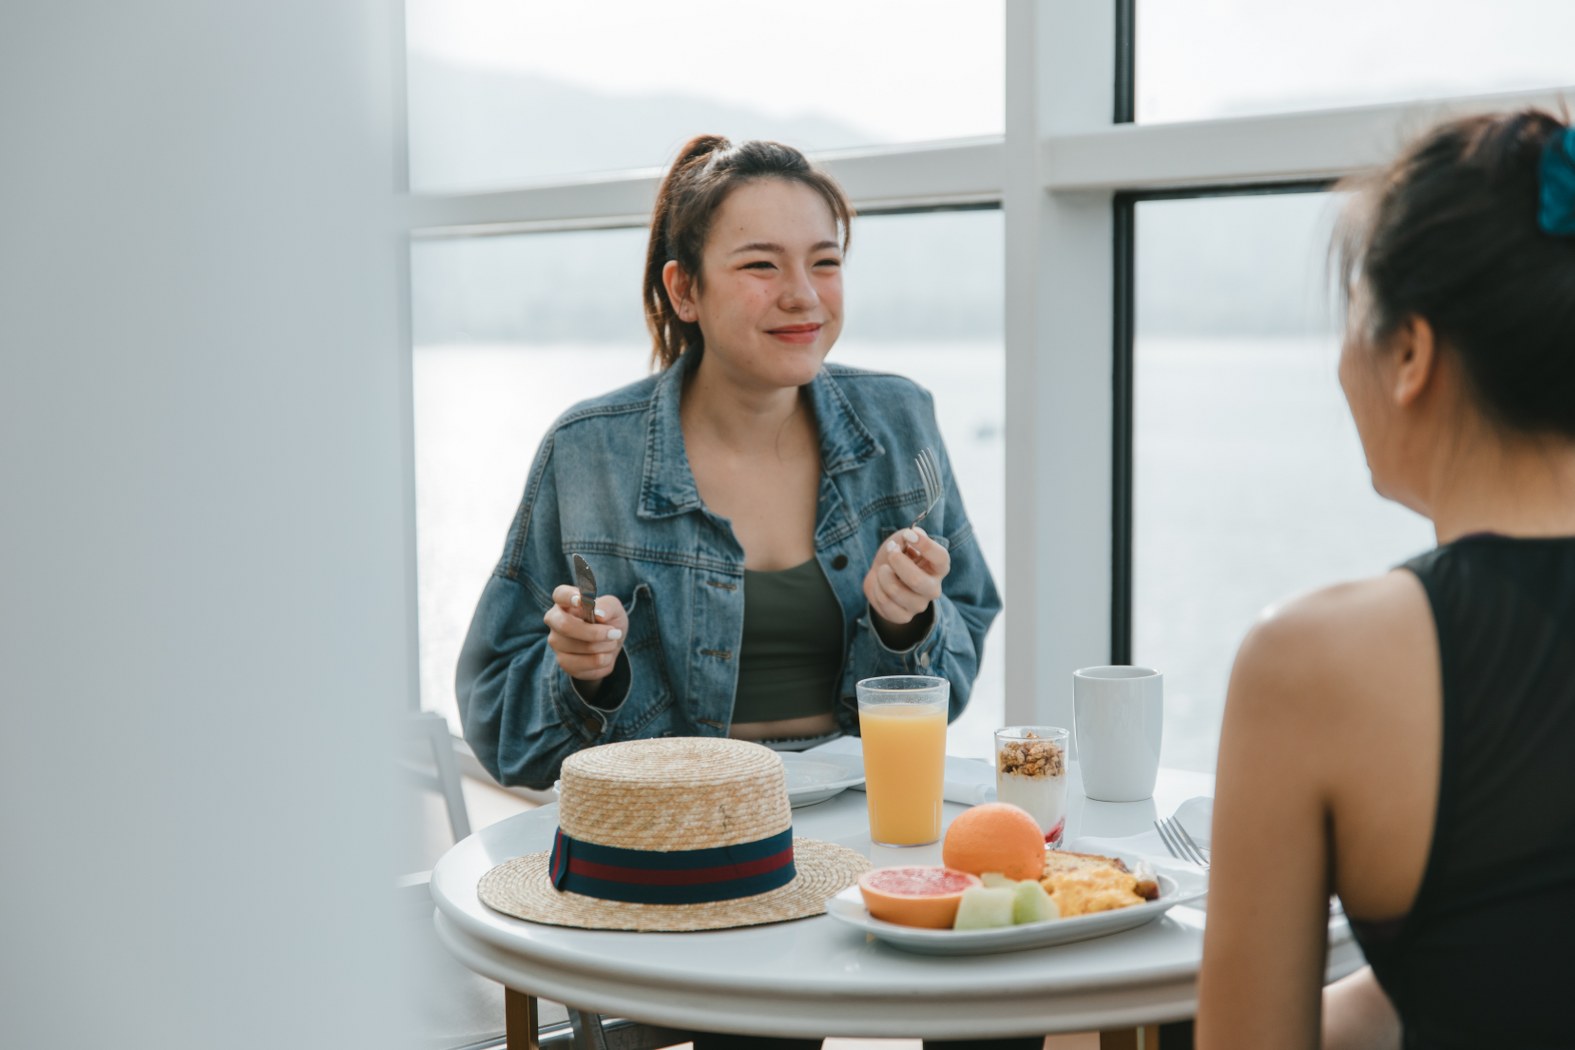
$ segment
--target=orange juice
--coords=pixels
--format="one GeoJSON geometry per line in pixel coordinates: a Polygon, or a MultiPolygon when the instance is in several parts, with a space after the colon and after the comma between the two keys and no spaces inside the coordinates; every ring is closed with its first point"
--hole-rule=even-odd
{"type": "Polygon", "coordinates": [[[926,845],[940,838],[945,751],[947,705],[943,694],[939,704],[890,702],[859,708],[871,838],[882,845],[926,845]]]}

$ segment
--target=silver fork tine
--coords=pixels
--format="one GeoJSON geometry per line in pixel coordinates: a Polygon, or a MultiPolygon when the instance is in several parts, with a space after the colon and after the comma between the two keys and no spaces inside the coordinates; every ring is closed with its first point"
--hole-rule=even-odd
{"type": "Polygon", "coordinates": [[[1177,858],[1207,868],[1210,862],[1201,852],[1180,823],[1172,818],[1160,818],[1154,822],[1168,850],[1177,858]]]}
{"type": "Polygon", "coordinates": [[[1185,859],[1178,844],[1172,838],[1164,819],[1155,819],[1154,825],[1168,851],[1178,859],[1185,859]]]}
{"type": "Polygon", "coordinates": [[[1203,867],[1209,867],[1210,859],[1198,845],[1181,822],[1172,818],[1173,827],[1185,846],[1203,867]]]}
{"type": "Polygon", "coordinates": [[[921,482],[924,492],[925,506],[909,527],[917,526],[932,510],[943,494],[938,464],[930,447],[924,447],[916,457],[916,465],[921,477],[921,482]]]}

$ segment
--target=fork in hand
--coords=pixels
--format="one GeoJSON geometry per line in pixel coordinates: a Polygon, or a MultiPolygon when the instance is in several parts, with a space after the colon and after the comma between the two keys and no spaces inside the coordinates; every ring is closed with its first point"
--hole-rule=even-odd
{"type": "Polygon", "coordinates": [[[1210,866],[1210,859],[1196,843],[1178,819],[1171,817],[1157,819],[1154,823],[1168,851],[1178,859],[1196,864],[1206,869],[1210,866]]]}
{"type": "Polygon", "coordinates": [[[920,475],[924,493],[925,507],[910,524],[909,528],[916,527],[933,510],[944,494],[944,488],[941,478],[938,462],[931,448],[924,446],[916,457],[916,465],[920,475]]]}
{"type": "MultiPolygon", "coordinates": [[[[924,496],[924,507],[909,525],[910,530],[915,527],[934,509],[944,493],[938,463],[932,449],[926,446],[922,448],[915,460],[921,479],[924,496]]],[[[917,561],[921,559],[918,548],[911,544],[906,544],[906,550],[910,557],[917,561]]]]}

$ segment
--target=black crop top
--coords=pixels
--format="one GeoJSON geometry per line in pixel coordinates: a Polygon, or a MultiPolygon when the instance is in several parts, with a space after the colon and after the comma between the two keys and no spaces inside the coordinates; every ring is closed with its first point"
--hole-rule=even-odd
{"type": "Polygon", "coordinates": [[[733,723],[795,719],[832,712],[844,657],[844,637],[841,607],[817,559],[813,558],[797,566],[781,571],[745,570],[743,623],[733,723]]]}
{"type": "Polygon", "coordinates": [[[1405,564],[1423,583],[1435,620],[1442,670],[1442,754],[1438,804],[1429,856],[1414,907],[1402,920],[1385,923],[1352,922],[1353,931],[1402,1020],[1406,1048],[1575,1047],[1575,824],[1575,538],[1519,539],[1480,535],[1460,539],[1405,564]]]}

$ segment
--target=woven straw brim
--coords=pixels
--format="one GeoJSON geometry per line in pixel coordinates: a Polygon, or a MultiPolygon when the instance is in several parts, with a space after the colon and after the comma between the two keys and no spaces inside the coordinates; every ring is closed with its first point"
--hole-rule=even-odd
{"type": "Polygon", "coordinates": [[[547,875],[549,853],[538,853],[515,858],[492,869],[481,878],[477,893],[484,904],[505,914],[543,924],[593,929],[657,932],[685,932],[734,928],[810,917],[825,912],[825,902],[854,883],[872,865],[867,858],[847,847],[812,839],[794,838],[795,879],[787,885],[766,893],[726,901],[678,905],[644,904],[605,900],[557,890],[547,875]]]}

